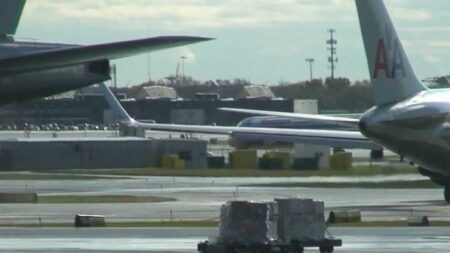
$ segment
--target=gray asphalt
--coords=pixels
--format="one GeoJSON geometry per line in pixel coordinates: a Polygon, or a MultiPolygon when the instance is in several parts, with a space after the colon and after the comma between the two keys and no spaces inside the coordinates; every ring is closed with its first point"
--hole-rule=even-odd
{"type": "MultiPolygon", "coordinates": [[[[190,252],[196,252],[196,246],[199,241],[205,240],[216,235],[216,229],[183,229],[172,228],[168,229],[0,229],[0,252],[117,252],[175,252],[179,253],[190,252]]],[[[407,253],[447,252],[450,241],[450,231],[446,228],[416,228],[334,228],[329,230],[335,237],[343,240],[343,247],[336,248],[336,252],[384,252],[407,253]]],[[[305,252],[318,252],[317,249],[309,249],[305,252]]]]}
{"type": "Polygon", "coordinates": [[[325,201],[327,211],[337,209],[361,209],[365,220],[404,219],[412,213],[416,215],[426,215],[434,219],[445,220],[450,219],[450,210],[443,200],[441,189],[371,189],[343,188],[327,189],[323,188],[281,187],[248,187],[239,186],[260,183],[303,181],[316,182],[342,182],[346,181],[361,182],[399,180],[416,180],[422,177],[414,175],[401,175],[399,176],[346,178],[342,177],[322,178],[239,178],[186,178],[138,177],[131,179],[68,180],[60,180],[0,181],[0,192],[9,191],[19,191],[36,192],[42,195],[63,195],[67,194],[102,195],[148,195],[175,198],[179,201],[160,203],[112,204],[6,204],[0,205],[0,223],[37,223],[40,217],[43,222],[72,222],[76,213],[103,214],[109,221],[128,221],[169,219],[171,210],[174,219],[192,219],[219,218],[219,207],[225,202],[231,200],[245,200],[266,201],[281,197],[299,197],[312,198],[325,201]]]}

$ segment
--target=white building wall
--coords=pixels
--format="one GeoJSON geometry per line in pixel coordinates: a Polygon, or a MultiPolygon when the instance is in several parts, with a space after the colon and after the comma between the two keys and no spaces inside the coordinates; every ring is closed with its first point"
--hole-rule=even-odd
{"type": "Polygon", "coordinates": [[[319,162],[318,164],[320,169],[329,169],[329,162],[331,150],[331,148],[327,146],[323,146],[307,144],[294,144],[294,148],[292,150],[292,157],[295,158],[312,158],[319,157],[319,162]]]}
{"type": "Polygon", "coordinates": [[[295,99],[293,105],[294,106],[293,111],[294,113],[313,114],[318,114],[318,100],[311,100],[313,99],[307,100],[299,100],[295,99]]]}

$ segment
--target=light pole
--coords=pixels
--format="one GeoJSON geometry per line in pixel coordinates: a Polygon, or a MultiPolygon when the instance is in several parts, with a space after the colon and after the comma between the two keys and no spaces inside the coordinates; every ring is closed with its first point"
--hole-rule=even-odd
{"type": "Polygon", "coordinates": [[[182,85],[185,85],[185,60],[188,58],[185,56],[181,56],[180,58],[182,62],[182,85]]]}
{"type": "Polygon", "coordinates": [[[336,31],[333,29],[328,29],[328,31],[330,34],[330,39],[325,42],[329,45],[329,46],[328,50],[330,51],[330,55],[328,58],[328,62],[330,63],[331,73],[331,78],[333,81],[335,74],[336,63],[338,62],[338,58],[336,57],[336,53],[337,47],[336,49],[337,41],[333,36],[336,31]]]}
{"type": "Polygon", "coordinates": [[[309,63],[310,77],[310,81],[314,80],[313,79],[313,66],[312,66],[315,60],[313,59],[315,58],[306,58],[306,62],[309,63]]]}
{"type": "Polygon", "coordinates": [[[147,59],[148,75],[148,81],[150,84],[151,80],[151,63],[150,54],[147,54],[147,59]]]}

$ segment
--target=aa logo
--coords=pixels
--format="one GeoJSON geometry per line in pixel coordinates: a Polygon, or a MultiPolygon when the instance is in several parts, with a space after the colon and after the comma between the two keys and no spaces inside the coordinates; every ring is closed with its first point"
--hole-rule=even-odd
{"type": "Polygon", "coordinates": [[[380,72],[384,74],[386,78],[395,79],[399,71],[405,78],[406,76],[404,68],[404,64],[399,39],[393,36],[392,30],[389,25],[386,25],[386,39],[379,39],[378,41],[375,61],[373,75],[374,79],[378,78],[380,72]]]}

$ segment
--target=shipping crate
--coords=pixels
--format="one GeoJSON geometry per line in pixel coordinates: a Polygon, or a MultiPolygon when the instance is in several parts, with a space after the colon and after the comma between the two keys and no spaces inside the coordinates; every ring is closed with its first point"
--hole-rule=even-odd
{"type": "Polygon", "coordinates": [[[315,201],[311,199],[299,199],[275,199],[278,211],[278,223],[277,227],[278,233],[278,237],[280,240],[287,241],[297,239],[301,239],[324,240],[325,232],[326,227],[324,215],[324,203],[321,201],[315,201]]]}
{"type": "Polygon", "coordinates": [[[240,242],[250,243],[265,242],[272,239],[275,236],[273,228],[269,228],[267,221],[270,213],[274,217],[273,211],[268,208],[272,207],[266,203],[242,201],[231,201],[233,202],[228,202],[221,207],[218,241],[223,243],[240,242]]]}

